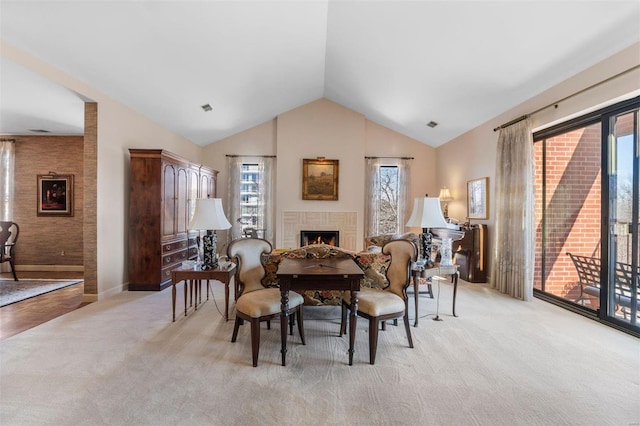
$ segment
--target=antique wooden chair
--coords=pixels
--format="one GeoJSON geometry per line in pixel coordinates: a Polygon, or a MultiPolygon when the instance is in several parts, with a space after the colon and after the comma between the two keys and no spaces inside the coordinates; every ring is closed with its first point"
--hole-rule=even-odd
{"type": "MultiPolygon", "coordinates": [[[[235,277],[237,293],[236,308],[236,317],[231,341],[236,342],[239,327],[245,319],[251,323],[251,339],[253,366],[257,367],[260,339],[260,330],[259,323],[265,321],[269,324],[270,320],[279,318],[281,314],[281,294],[279,288],[265,288],[261,283],[262,278],[267,275],[261,262],[261,255],[272,252],[272,246],[267,240],[256,238],[241,238],[231,242],[228,247],[227,254],[229,259],[237,261],[237,268],[235,277]]],[[[293,334],[293,321],[295,313],[302,343],[305,344],[303,324],[302,306],[304,299],[300,294],[289,291],[290,323],[290,334],[293,334]]]]}
{"type": "Polygon", "coordinates": [[[19,227],[15,222],[7,221],[0,221],[0,263],[9,262],[10,264],[13,275],[15,281],[18,281],[15,269],[15,252],[14,252],[19,233],[19,227]]]}
{"type": "MultiPolygon", "coordinates": [[[[403,318],[410,349],[414,347],[410,329],[408,313],[408,298],[406,290],[410,283],[411,275],[411,263],[417,259],[417,248],[413,243],[407,240],[393,240],[385,244],[382,249],[382,253],[390,255],[391,261],[386,273],[389,284],[385,289],[369,288],[362,288],[358,295],[357,315],[369,319],[369,342],[370,364],[375,364],[379,328],[381,323],[391,319],[403,318]]],[[[345,334],[346,330],[347,312],[350,307],[350,292],[344,292],[342,303],[342,313],[340,335],[345,334]]]]}

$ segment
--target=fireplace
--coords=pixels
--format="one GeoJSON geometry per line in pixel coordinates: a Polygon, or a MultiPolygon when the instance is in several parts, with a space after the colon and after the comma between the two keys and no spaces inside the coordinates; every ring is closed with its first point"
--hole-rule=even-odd
{"type": "Polygon", "coordinates": [[[305,230],[301,230],[300,233],[300,246],[310,245],[315,244],[326,244],[334,246],[339,246],[339,231],[327,231],[305,230]]]}

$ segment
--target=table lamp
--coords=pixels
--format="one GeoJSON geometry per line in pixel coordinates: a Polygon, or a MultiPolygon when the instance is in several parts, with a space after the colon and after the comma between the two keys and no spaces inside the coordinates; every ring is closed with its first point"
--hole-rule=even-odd
{"type": "Polygon", "coordinates": [[[440,190],[439,197],[440,201],[444,203],[443,210],[443,214],[445,219],[448,219],[448,202],[452,201],[454,197],[452,197],[449,189],[446,186],[440,190]]]}
{"type": "Polygon", "coordinates": [[[447,224],[443,216],[440,204],[440,199],[437,197],[428,197],[415,198],[412,213],[406,225],[407,227],[422,228],[422,232],[420,235],[422,258],[426,266],[430,266],[434,263],[431,259],[432,234],[429,232],[429,228],[446,228],[447,224]]]}
{"type": "Polygon", "coordinates": [[[221,199],[217,198],[204,198],[196,200],[194,213],[188,227],[191,230],[205,230],[206,234],[202,237],[203,247],[203,269],[215,269],[218,265],[218,260],[216,248],[217,237],[214,231],[229,229],[231,225],[224,214],[221,199]]]}

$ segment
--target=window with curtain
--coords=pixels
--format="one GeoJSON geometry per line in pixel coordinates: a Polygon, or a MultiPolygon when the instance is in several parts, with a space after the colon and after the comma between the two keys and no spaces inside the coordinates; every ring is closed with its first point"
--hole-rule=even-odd
{"type": "Polygon", "coordinates": [[[365,231],[365,236],[404,232],[404,225],[408,213],[409,181],[409,159],[387,158],[366,158],[366,178],[365,231]]]}
{"type": "Polygon", "coordinates": [[[273,201],[273,169],[275,165],[275,157],[228,156],[229,178],[227,215],[232,226],[228,236],[229,240],[246,237],[256,237],[263,238],[274,244],[273,201]]]}
{"type": "Polygon", "coordinates": [[[0,162],[1,166],[0,171],[0,220],[5,221],[9,221],[13,219],[13,204],[14,182],[15,143],[15,139],[0,139],[0,162]]]}

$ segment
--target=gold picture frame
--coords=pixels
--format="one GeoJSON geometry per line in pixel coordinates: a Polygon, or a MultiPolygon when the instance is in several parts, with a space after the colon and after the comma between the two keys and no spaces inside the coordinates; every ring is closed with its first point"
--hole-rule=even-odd
{"type": "Polygon", "coordinates": [[[338,200],[339,172],[339,160],[331,160],[320,157],[316,159],[303,159],[302,200],[338,200]]]}
{"type": "Polygon", "coordinates": [[[51,174],[49,175],[37,175],[37,216],[73,216],[73,197],[74,175],[65,175],[51,174]]]}
{"type": "Polygon", "coordinates": [[[467,219],[489,219],[489,195],[488,188],[489,178],[487,177],[471,180],[467,182],[467,219]]]}

